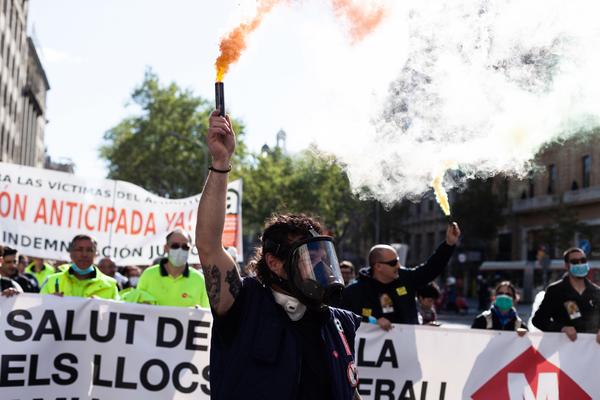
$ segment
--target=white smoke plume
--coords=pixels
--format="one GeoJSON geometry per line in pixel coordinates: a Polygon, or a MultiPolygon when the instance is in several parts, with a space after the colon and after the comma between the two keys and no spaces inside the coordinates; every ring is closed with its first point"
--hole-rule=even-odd
{"type": "MultiPolygon", "coordinates": [[[[408,20],[408,56],[399,76],[391,85],[380,116],[374,118],[375,130],[362,145],[360,154],[337,154],[346,164],[354,188],[368,186],[377,199],[389,205],[403,198],[416,198],[430,189],[433,178],[449,170],[460,170],[466,178],[477,176],[483,177],[503,173],[523,176],[530,167],[529,162],[545,143],[574,135],[598,125],[600,118],[600,4],[594,1],[522,0],[496,0],[490,1],[452,0],[446,1],[418,0],[411,3],[408,20]]],[[[448,188],[456,184],[447,174],[443,184],[448,188]]]]}

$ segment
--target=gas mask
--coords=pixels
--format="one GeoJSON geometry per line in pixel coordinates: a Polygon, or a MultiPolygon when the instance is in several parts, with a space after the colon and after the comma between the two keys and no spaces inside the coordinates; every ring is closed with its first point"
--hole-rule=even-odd
{"type": "MultiPolygon", "coordinates": [[[[320,307],[339,296],[344,287],[344,283],[334,246],[333,239],[328,236],[319,236],[316,232],[311,230],[312,237],[292,243],[288,251],[279,251],[279,245],[275,244],[277,248],[273,253],[281,257],[278,253],[287,253],[287,259],[284,266],[289,280],[282,282],[283,289],[288,290],[304,304],[310,307],[320,307]]],[[[267,245],[273,245],[273,241],[267,241],[267,245]]]]}

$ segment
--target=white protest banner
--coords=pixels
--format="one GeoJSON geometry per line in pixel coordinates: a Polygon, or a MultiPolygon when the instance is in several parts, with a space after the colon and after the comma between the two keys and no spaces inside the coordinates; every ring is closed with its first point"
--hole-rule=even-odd
{"type": "Polygon", "coordinates": [[[519,338],[515,332],[505,332],[478,330],[449,329],[421,326],[396,325],[390,332],[385,332],[378,327],[363,324],[356,339],[357,363],[359,374],[359,392],[364,399],[392,400],[452,400],[463,399],[486,400],[571,400],[600,399],[600,344],[596,343],[596,335],[580,334],[576,342],[572,342],[562,333],[532,333],[519,338]]]}
{"type": "Polygon", "coordinates": [[[164,400],[169,399],[186,400],[209,399],[209,347],[212,316],[208,310],[112,302],[104,300],[24,294],[8,299],[0,298],[0,399],[30,400],[83,399],[110,400],[164,400]]]}
{"type": "MultiPolygon", "coordinates": [[[[89,234],[97,240],[99,256],[112,257],[118,264],[131,264],[150,265],[155,259],[164,255],[165,234],[176,228],[186,229],[194,237],[198,204],[201,195],[176,200],[159,197],[131,183],[106,179],[85,179],[66,173],[5,163],[0,163],[0,244],[14,247],[25,255],[62,260],[69,260],[67,246],[72,237],[79,233],[89,234]]],[[[242,181],[238,180],[229,184],[228,188],[225,230],[223,235],[224,245],[236,247],[238,251],[238,261],[243,261],[241,213],[242,181]]],[[[198,263],[197,251],[194,246],[189,257],[189,263],[198,263]]]]}
{"type": "MultiPolygon", "coordinates": [[[[0,298],[0,399],[31,400],[67,399],[128,400],[209,399],[209,352],[211,316],[208,310],[165,307],[113,302],[104,300],[22,294],[12,298],[0,298]]],[[[532,333],[520,338],[514,332],[506,332],[397,325],[389,333],[371,325],[362,325],[356,336],[356,362],[359,374],[358,390],[363,399],[392,400],[580,400],[600,398],[600,347],[594,335],[580,334],[576,342],[570,342],[564,333],[532,333]]]]}

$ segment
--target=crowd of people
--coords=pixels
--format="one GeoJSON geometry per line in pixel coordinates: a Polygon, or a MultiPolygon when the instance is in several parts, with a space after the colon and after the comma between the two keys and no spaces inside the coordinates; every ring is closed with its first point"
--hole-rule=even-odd
{"type": "MultiPolygon", "coordinates": [[[[235,135],[228,117],[223,117],[216,111],[211,115],[207,143],[212,161],[199,206],[196,243],[202,267],[187,264],[192,241],[189,233],[179,229],[166,234],[164,248],[166,256],[150,267],[128,266],[118,268],[113,260],[104,257],[96,263],[97,243],[90,235],[77,234],[69,245],[70,261],[52,265],[39,258],[20,257],[15,249],[4,247],[0,253],[0,289],[3,296],[12,296],[24,292],[116,300],[154,305],[210,308],[213,316],[210,363],[211,398],[216,399],[245,398],[270,399],[358,399],[354,344],[355,333],[361,323],[372,324],[388,332],[397,324],[438,325],[436,305],[441,297],[460,311],[455,282],[448,279],[443,295],[435,281],[441,279],[462,233],[457,223],[448,224],[445,240],[423,264],[413,268],[402,266],[395,248],[385,244],[375,244],[366,256],[368,266],[357,271],[351,261],[338,262],[332,238],[323,234],[324,230],[317,220],[304,215],[285,214],[275,215],[268,220],[253,258],[243,270],[222,243],[228,175],[235,146],[235,135]],[[247,387],[255,391],[248,397],[247,387]]],[[[594,333],[600,344],[600,289],[587,278],[590,268],[583,250],[573,247],[564,252],[565,276],[549,286],[532,320],[535,327],[545,332],[563,332],[573,341],[579,333],[594,333]]],[[[473,321],[472,328],[514,331],[522,337],[529,328],[517,313],[518,289],[509,281],[500,281],[488,299],[480,299],[484,309],[473,321]]]]}

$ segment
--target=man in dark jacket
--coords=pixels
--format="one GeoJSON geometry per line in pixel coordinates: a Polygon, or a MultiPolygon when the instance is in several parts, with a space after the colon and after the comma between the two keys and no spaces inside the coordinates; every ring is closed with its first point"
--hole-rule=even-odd
{"type": "Polygon", "coordinates": [[[600,343],[600,288],[587,278],[590,268],[584,251],[578,248],[570,248],[563,253],[565,267],[568,272],[562,279],[549,285],[546,290],[543,300],[535,314],[532,320],[533,325],[544,332],[563,332],[573,341],[577,340],[577,332],[597,334],[596,340],[600,343]]]}
{"type": "Polygon", "coordinates": [[[36,278],[32,275],[27,273],[23,274],[19,273],[18,264],[17,250],[9,247],[4,247],[3,252],[3,259],[0,265],[0,275],[14,281],[22,288],[23,292],[30,293],[39,293],[40,290],[36,278]]]}
{"type": "Polygon", "coordinates": [[[430,258],[422,265],[413,269],[406,268],[400,265],[397,253],[393,247],[381,244],[374,246],[369,252],[369,267],[360,271],[358,281],[344,290],[342,301],[342,307],[363,317],[363,321],[370,322],[376,322],[382,329],[387,330],[391,329],[393,323],[418,324],[418,315],[415,298],[416,289],[432,281],[443,272],[452,254],[460,236],[460,229],[455,222],[447,227],[445,242],[441,244],[430,258]]]}
{"type": "Polygon", "coordinates": [[[205,278],[205,283],[213,317],[210,356],[210,393],[213,400],[245,399],[252,400],[352,400],[358,397],[358,379],[354,356],[355,333],[360,323],[360,318],[348,311],[326,306],[329,299],[343,289],[343,280],[331,238],[320,234],[322,230],[317,221],[302,215],[277,215],[268,220],[253,262],[247,268],[252,275],[241,279],[236,262],[224,248],[222,240],[227,201],[227,175],[231,168],[230,162],[235,146],[235,136],[229,119],[212,112],[206,143],[213,161],[199,203],[196,242],[205,278]]]}

